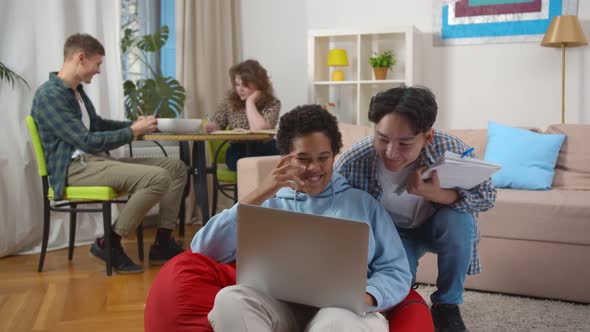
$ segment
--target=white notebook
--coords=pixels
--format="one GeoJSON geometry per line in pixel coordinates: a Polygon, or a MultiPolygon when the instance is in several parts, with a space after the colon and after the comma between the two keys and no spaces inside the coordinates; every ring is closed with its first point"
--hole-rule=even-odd
{"type": "Polygon", "coordinates": [[[478,159],[460,155],[447,150],[433,165],[426,169],[422,175],[422,179],[428,179],[432,170],[437,170],[441,188],[449,189],[456,188],[470,189],[480,184],[489,178],[494,173],[501,169],[501,165],[478,159]]]}

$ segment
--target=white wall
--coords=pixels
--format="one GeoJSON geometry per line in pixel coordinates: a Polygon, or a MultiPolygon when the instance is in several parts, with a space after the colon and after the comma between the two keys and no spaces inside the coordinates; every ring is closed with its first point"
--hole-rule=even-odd
{"type": "MultiPolygon", "coordinates": [[[[561,103],[561,49],[541,47],[538,43],[489,44],[481,45],[432,47],[432,1],[396,0],[308,0],[304,1],[270,0],[242,0],[241,5],[242,56],[257,58],[270,72],[278,95],[283,102],[283,113],[296,105],[308,102],[307,61],[307,29],[362,28],[413,25],[423,32],[423,63],[424,67],[423,84],[431,88],[437,96],[439,104],[439,114],[436,126],[440,128],[485,128],[488,120],[519,126],[523,125],[543,127],[560,121],[561,103]]],[[[590,96],[587,92],[590,88],[590,47],[567,48],[566,77],[566,123],[590,123],[590,96]]],[[[580,1],[578,15],[586,35],[590,38],[590,2],[580,1]]]]}
{"type": "Polygon", "coordinates": [[[307,46],[307,25],[304,1],[272,0],[242,0],[240,5],[241,19],[239,31],[242,47],[240,60],[252,58],[257,59],[269,72],[276,94],[282,103],[282,113],[290,110],[297,105],[307,102],[307,66],[306,62],[307,46]]]}

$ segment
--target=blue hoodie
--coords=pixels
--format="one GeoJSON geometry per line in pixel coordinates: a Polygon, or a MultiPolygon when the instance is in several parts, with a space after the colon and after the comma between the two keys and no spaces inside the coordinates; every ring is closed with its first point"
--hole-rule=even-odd
{"type": "MultiPolygon", "coordinates": [[[[404,248],[394,225],[389,215],[377,200],[364,191],[350,187],[345,178],[335,172],[330,182],[322,192],[314,196],[310,196],[287,187],[280,189],[275,196],[263,202],[261,206],[266,207],[353,220],[370,224],[367,281],[366,292],[372,295],[377,302],[377,309],[384,310],[394,306],[401,302],[408,294],[411,284],[412,277],[404,248]]],[[[217,261],[226,263],[236,259],[237,234],[237,203],[231,208],[225,210],[213,217],[209,221],[194,237],[191,243],[192,252],[203,254],[217,261]]]]}

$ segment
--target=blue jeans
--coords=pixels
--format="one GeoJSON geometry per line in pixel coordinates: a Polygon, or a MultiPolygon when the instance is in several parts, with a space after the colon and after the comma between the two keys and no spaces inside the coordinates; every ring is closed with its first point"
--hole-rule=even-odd
{"type": "Polygon", "coordinates": [[[415,282],[418,260],[427,252],[437,253],[438,263],[438,275],[436,283],[437,289],[431,296],[432,303],[455,304],[462,304],[462,299],[465,279],[471,260],[475,221],[471,214],[458,211],[448,207],[440,207],[430,219],[420,226],[414,229],[407,229],[397,228],[407,254],[411,272],[415,282]]]}
{"type": "Polygon", "coordinates": [[[247,157],[263,156],[278,155],[279,152],[276,146],[276,141],[277,140],[273,139],[265,142],[245,143],[231,143],[229,147],[226,152],[226,164],[229,170],[237,171],[237,161],[242,158],[247,157]]]}

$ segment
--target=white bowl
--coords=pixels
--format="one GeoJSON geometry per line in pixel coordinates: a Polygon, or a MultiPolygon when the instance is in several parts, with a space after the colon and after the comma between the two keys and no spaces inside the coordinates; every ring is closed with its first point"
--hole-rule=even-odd
{"type": "Polygon", "coordinates": [[[201,130],[202,119],[182,119],[162,118],[158,118],[158,128],[160,132],[167,134],[198,134],[201,130]]]}

